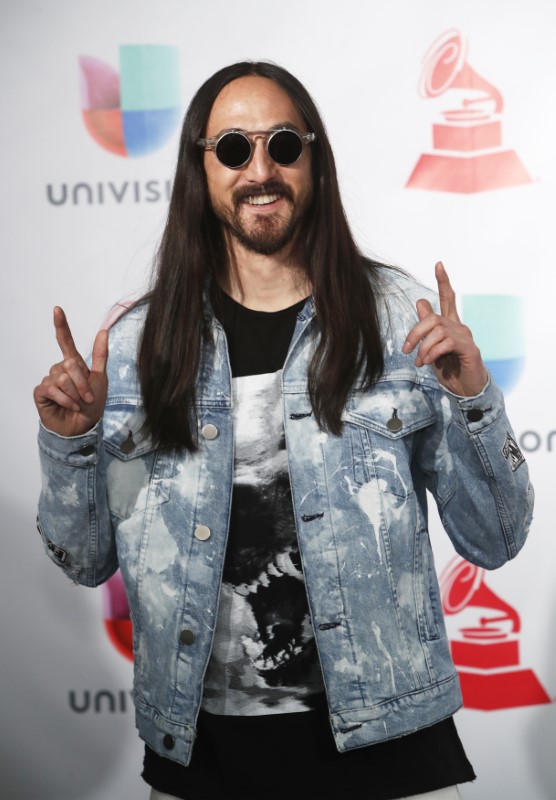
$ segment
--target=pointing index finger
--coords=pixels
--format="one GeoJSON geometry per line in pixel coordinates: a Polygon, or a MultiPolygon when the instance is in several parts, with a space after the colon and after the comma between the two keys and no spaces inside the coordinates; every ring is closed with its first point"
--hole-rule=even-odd
{"type": "Polygon", "coordinates": [[[65,313],[61,307],[57,306],[54,309],[54,323],[56,334],[56,339],[64,358],[71,358],[79,355],[70,330],[65,313]]]}
{"type": "Polygon", "coordinates": [[[442,316],[455,321],[460,322],[456,304],[456,296],[451,284],[443,264],[440,260],[435,267],[435,276],[437,281],[440,304],[440,309],[442,316]]]}
{"type": "Polygon", "coordinates": [[[92,352],[92,361],[91,368],[92,372],[106,373],[106,368],[108,356],[108,330],[102,329],[96,334],[92,352]]]}

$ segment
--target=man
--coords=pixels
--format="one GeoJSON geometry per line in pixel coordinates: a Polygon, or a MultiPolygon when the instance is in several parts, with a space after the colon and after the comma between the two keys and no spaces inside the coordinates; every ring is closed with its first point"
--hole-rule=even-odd
{"type": "Polygon", "coordinates": [[[524,461],[507,457],[513,438],[500,393],[489,377],[469,330],[459,322],[449,278],[440,262],[435,269],[441,302],[405,275],[363,258],[353,241],[341,205],[331,148],[316,108],[302,85],[285,70],[268,63],[239,63],[212,75],[193,99],[184,122],[172,198],[152,291],[111,328],[96,335],[90,371],[75,346],[63,311],[56,308],[53,320],[63,359],[34,391],[41,420],[40,443],[44,485],[40,503],[40,529],[51,557],[74,581],[94,587],[121,568],[134,627],[136,725],[146,744],[143,778],[153,787],[151,797],[340,798],[457,797],[457,784],[474,778],[451,718],[462,702],[456,673],[450,658],[427,530],[426,489],[434,495],[444,526],[461,556],[490,569],[517,555],[531,520],[532,494],[524,461]]]}

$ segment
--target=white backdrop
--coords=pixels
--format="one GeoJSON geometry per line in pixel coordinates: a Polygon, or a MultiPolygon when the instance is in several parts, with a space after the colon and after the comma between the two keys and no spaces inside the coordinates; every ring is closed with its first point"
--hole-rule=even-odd
{"type": "MultiPolygon", "coordinates": [[[[344,201],[354,232],[365,251],[401,265],[431,285],[435,260],[443,259],[466,309],[479,306],[470,295],[487,295],[478,319],[485,356],[517,363],[515,380],[507,382],[507,402],[517,437],[528,460],[537,493],[536,514],[529,542],[516,561],[478,579],[465,607],[447,618],[452,636],[463,646],[465,680],[475,681],[457,723],[479,779],[461,790],[465,800],[556,799],[556,655],[554,615],[556,609],[553,465],[556,442],[551,361],[555,285],[554,242],[556,140],[554,36],[556,8],[551,0],[342,0],[268,1],[112,0],[4,0],[0,8],[1,99],[3,111],[0,196],[2,223],[2,466],[1,649],[1,796],[13,800],[139,800],[149,795],[139,776],[143,751],[133,725],[130,661],[114,648],[104,629],[103,591],[74,588],[44,557],[34,521],[39,478],[32,388],[58,357],[52,329],[52,306],[65,307],[78,344],[85,352],[112,303],[143,289],[166,210],[163,188],[172,175],[179,128],[158,148],[140,157],[112,154],[90,136],[82,115],[79,56],[92,56],[124,75],[118,60],[120,45],[166,45],[177,49],[179,68],[166,74],[183,110],[201,82],[219,67],[244,58],[275,60],[304,81],[322,111],[336,153],[344,201]],[[446,91],[432,98],[419,89],[426,54],[433,65],[439,37],[451,29],[453,41],[467,42],[467,52],[447,70],[446,91]],[[449,150],[433,149],[433,124],[448,126],[449,150]],[[419,174],[430,188],[406,187],[421,154],[429,154],[419,174]],[[475,620],[475,613],[507,616],[498,626],[475,620]],[[490,295],[511,295],[508,308],[500,310],[490,295]],[[481,89],[470,69],[488,83],[481,89]],[[479,104],[463,105],[468,97],[479,97],[479,104]],[[468,175],[475,180],[461,192],[468,175]]],[[[435,523],[434,537],[438,572],[444,571],[454,554],[435,523]]],[[[145,107],[152,110],[167,87],[154,89],[145,107]]],[[[428,94],[440,88],[435,70],[428,94]]]]}

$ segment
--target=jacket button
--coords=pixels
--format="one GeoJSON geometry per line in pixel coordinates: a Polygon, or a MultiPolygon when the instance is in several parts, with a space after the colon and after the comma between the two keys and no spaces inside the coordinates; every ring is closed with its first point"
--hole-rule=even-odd
{"type": "Polygon", "coordinates": [[[181,631],[179,638],[181,643],[187,645],[192,645],[195,639],[195,636],[192,630],[185,629],[181,631]]]}
{"type": "Polygon", "coordinates": [[[172,735],[168,734],[166,734],[163,739],[163,743],[165,748],[169,750],[173,749],[175,745],[175,739],[172,735]]]}
{"type": "Polygon", "coordinates": [[[214,440],[218,435],[218,428],[214,425],[209,423],[204,426],[201,430],[202,436],[207,440],[214,440]]]}
{"type": "Polygon", "coordinates": [[[94,445],[85,445],[79,450],[79,454],[83,456],[88,456],[94,454],[96,449],[94,445]]]}
{"type": "Polygon", "coordinates": [[[194,534],[195,538],[201,541],[205,541],[211,536],[211,532],[210,528],[205,525],[198,525],[195,529],[194,534]]]}
{"type": "Polygon", "coordinates": [[[133,439],[133,435],[131,431],[130,431],[127,439],[120,444],[120,449],[122,453],[128,454],[132,453],[135,449],[136,445],[133,439]]]}
{"type": "Polygon", "coordinates": [[[471,422],[477,422],[481,420],[484,416],[484,412],[480,409],[472,408],[466,412],[467,419],[471,422]]]}
{"type": "Polygon", "coordinates": [[[403,426],[403,423],[401,419],[399,419],[397,409],[393,408],[392,416],[386,424],[387,429],[392,433],[396,433],[402,430],[403,426]]]}

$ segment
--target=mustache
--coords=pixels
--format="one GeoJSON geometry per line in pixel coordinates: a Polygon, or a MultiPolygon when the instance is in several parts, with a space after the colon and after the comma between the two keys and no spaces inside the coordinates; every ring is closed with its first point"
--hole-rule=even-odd
{"type": "Polygon", "coordinates": [[[293,203],[293,193],[289,185],[281,181],[273,180],[263,184],[259,184],[251,186],[246,186],[238,187],[233,193],[233,200],[234,204],[239,205],[245,199],[249,197],[254,197],[271,194],[275,194],[288,200],[293,203]]]}

